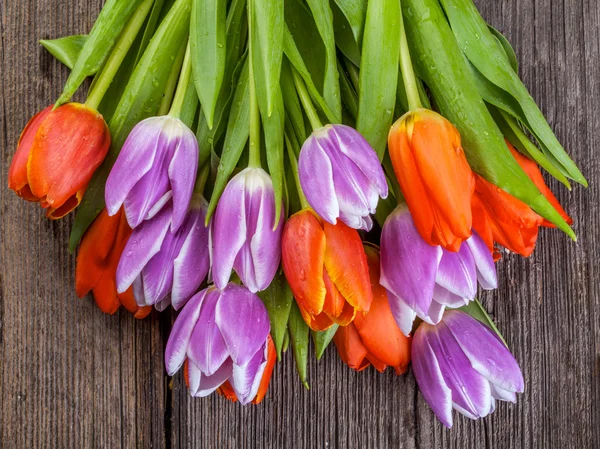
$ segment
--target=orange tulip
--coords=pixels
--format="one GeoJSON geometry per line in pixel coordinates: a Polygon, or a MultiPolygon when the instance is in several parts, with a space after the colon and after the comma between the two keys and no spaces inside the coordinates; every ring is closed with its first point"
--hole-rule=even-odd
{"type": "Polygon", "coordinates": [[[373,297],[370,286],[368,266],[365,253],[358,232],[340,221],[335,225],[323,221],[310,210],[306,209],[295,214],[286,222],[282,239],[282,263],[284,272],[303,317],[312,330],[324,330],[334,324],[346,325],[354,321],[357,311],[365,312],[369,310],[373,297]]]}
{"type": "MultiPolygon", "coordinates": [[[[263,373],[256,397],[252,401],[253,404],[259,404],[264,398],[267,392],[269,386],[277,355],[274,344],[271,337],[269,335],[268,340],[267,364],[263,373]]],[[[237,402],[237,397],[229,381],[228,380],[217,389],[218,393],[233,402],[237,402]]],[[[186,377],[187,375],[187,369],[185,369],[186,377]]]]}
{"type": "MultiPolygon", "coordinates": [[[[514,147],[508,142],[506,142],[511,152],[521,167],[536,186],[549,202],[569,225],[573,224],[573,220],[565,211],[560,204],[555,196],[545,183],[541,171],[536,163],[514,149],[514,147]]],[[[556,226],[544,218],[542,226],[555,228],[556,226]]]]}
{"type": "MultiPolygon", "coordinates": [[[[554,226],[532,210],[528,205],[477,175],[476,186],[472,201],[473,209],[473,228],[483,239],[497,261],[501,256],[494,248],[494,241],[508,249],[525,257],[531,255],[535,247],[540,226],[554,226]]],[[[544,182],[540,171],[536,164],[516,151],[509,143],[509,148],[519,164],[538,188],[568,223],[572,223],[572,219],[568,216],[544,182]]]]}
{"type": "Polygon", "coordinates": [[[136,302],[131,288],[122,294],[117,294],[116,281],[116,272],[120,257],[131,232],[122,209],[114,216],[108,216],[105,208],[92,224],[82,239],[77,258],[76,277],[76,293],[81,299],[91,291],[98,307],[105,313],[114,314],[122,305],[139,319],[145,318],[151,312],[151,306],[139,307],[136,302]]]}
{"type": "Polygon", "coordinates": [[[77,103],[68,103],[53,110],[51,105],[33,117],[23,131],[9,170],[9,188],[28,201],[38,202],[47,209],[46,216],[52,219],[61,218],[76,207],[80,202],[87,186],[94,172],[104,160],[110,145],[110,132],[101,114],[85,105],[77,103]]]}
{"type": "Polygon", "coordinates": [[[472,224],[471,199],[475,184],[474,176],[468,164],[461,144],[459,132],[450,122],[440,115],[432,111],[424,109],[417,109],[404,115],[392,126],[388,138],[389,150],[395,173],[417,229],[424,240],[431,245],[440,245],[450,251],[458,251],[462,241],[470,237],[472,224]]]}
{"type": "Polygon", "coordinates": [[[358,314],[353,322],[348,325],[339,328],[333,339],[341,359],[349,366],[359,372],[372,364],[378,371],[383,372],[387,366],[393,366],[397,374],[405,373],[410,359],[410,353],[411,339],[403,334],[397,325],[390,308],[386,289],[379,284],[380,272],[380,258],[378,249],[369,245],[365,245],[365,251],[367,256],[373,299],[369,312],[365,314],[358,314]]]}

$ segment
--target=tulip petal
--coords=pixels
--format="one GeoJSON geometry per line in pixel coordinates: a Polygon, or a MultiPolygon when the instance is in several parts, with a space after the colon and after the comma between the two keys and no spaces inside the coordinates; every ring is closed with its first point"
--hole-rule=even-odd
{"type": "Polygon", "coordinates": [[[143,307],[147,306],[146,300],[144,294],[143,280],[141,275],[136,277],[131,287],[133,291],[134,297],[136,303],[139,307],[143,307]]]}
{"type": "Polygon", "coordinates": [[[341,360],[351,368],[360,371],[366,368],[370,365],[370,361],[367,359],[368,351],[362,342],[361,338],[357,330],[353,324],[346,326],[340,326],[333,337],[333,341],[336,346],[341,360]]]}
{"type": "Polygon", "coordinates": [[[157,151],[161,143],[160,136],[162,127],[160,123],[163,119],[152,117],[140,122],[133,128],[126,140],[113,166],[106,182],[105,195],[106,206],[110,216],[116,214],[133,188],[138,182],[153,166],[157,151]]]}
{"type": "MultiPolygon", "coordinates": [[[[207,275],[210,266],[208,242],[208,237],[209,231],[204,222],[206,211],[206,202],[205,201],[203,207],[196,211],[191,212],[189,228],[189,232],[182,245],[178,255],[173,262],[173,286],[171,294],[171,299],[173,307],[177,310],[182,307],[185,303],[195,292],[200,286],[207,275]]],[[[187,223],[184,223],[183,228],[188,228],[187,223]]]]}
{"type": "Polygon", "coordinates": [[[170,223],[170,212],[167,208],[152,219],[146,222],[134,230],[125,247],[118,266],[116,275],[118,292],[121,293],[128,289],[139,275],[148,262],[160,251],[163,240],[169,229],[170,223]]]}
{"type": "Polygon", "coordinates": [[[325,234],[317,218],[312,212],[305,210],[290,217],[285,225],[282,238],[282,264],[285,276],[300,308],[313,316],[319,315],[322,311],[325,299],[326,291],[323,278],[324,259],[326,244],[325,234]]]}
{"type": "Polygon", "coordinates": [[[21,134],[16,151],[12,159],[8,174],[8,187],[20,196],[29,201],[37,201],[39,200],[31,191],[28,185],[27,172],[27,164],[34,140],[36,134],[41,124],[53,109],[53,104],[39,112],[30,119],[21,134]]]}
{"type": "Polygon", "coordinates": [[[210,376],[214,374],[230,355],[227,345],[219,328],[216,318],[216,311],[221,298],[221,292],[214,289],[209,289],[203,301],[198,319],[198,324],[194,329],[193,333],[190,339],[187,355],[202,372],[205,375],[210,376]]]}
{"type": "Polygon", "coordinates": [[[222,292],[221,297],[216,307],[215,322],[219,329],[227,346],[230,355],[235,365],[245,365],[264,344],[270,329],[270,321],[264,304],[258,297],[245,288],[235,284],[229,284],[222,292]]]}
{"type": "MultiPolygon", "coordinates": [[[[420,236],[415,226],[406,206],[399,206],[387,219],[382,230],[381,243],[381,273],[380,282],[391,294],[389,302],[401,300],[421,316],[427,316],[431,304],[436,280],[436,276],[443,252],[440,247],[427,244],[420,236]]],[[[401,308],[392,306],[392,310],[397,319],[401,308]]]]}
{"type": "Polygon", "coordinates": [[[379,265],[375,270],[370,267],[373,293],[373,301],[367,314],[357,314],[353,323],[359,334],[363,343],[368,350],[370,354],[386,365],[393,366],[407,365],[410,360],[410,341],[402,332],[397,325],[392,314],[385,289],[378,284],[379,265]]]}
{"type": "Polygon", "coordinates": [[[147,305],[154,305],[161,301],[170,293],[173,283],[173,261],[183,243],[181,238],[172,234],[169,230],[164,237],[160,251],[153,257],[148,262],[142,270],[142,274],[144,289],[144,294],[147,305]]]}
{"type": "Polygon", "coordinates": [[[475,262],[477,273],[477,278],[482,288],[488,290],[497,288],[498,284],[496,269],[493,257],[486,244],[476,232],[473,232],[473,235],[468,239],[465,242],[471,253],[475,262]]]}
{"type": "Polygon", "coordinates": [[[333,130],[338,142],[340,151],[347,156],[362,172],[369,181],[375,188],[379,196],[386,199],[388,195],[388,188],[387,181],[377,154],[363,136],[354,129],[345,125],[332,125],[333,130]]]}
{"type": "Polygon", "coordinates": [[[467,244],[461,246],[458,252],[450,252],[443,249],[443,255],[440,261],[436,277],[436,284],[455,294],[464,298],[473,299],[477,292],[477,272],[474,259],[467,244]]]}
{"type": "Polygon", "coordinates": [[[482,417],[489,415],[491,404],[491,395],[489,383],[484,377],[472,368],[471,364],[458,343],[444,322],[436,325],[436,331],[426,333],[426,338],[437,359],[446,384],[452,391],[452,401],[473,416],[482,417]]]}
{"type": "Polygon", "coordinates": [[[306,140],[302,147],[298,162],[298,169],[301,186],[307,200],[320,217],[331,224],[335,224],[339,215],[339,205],[334,185],[332,164],[317,138],[313,135],[306,140]]]}
{"type": "Polygon", "coordinates": [[[424,398],[440,421],[447,427],[452,427],[452,391],[448,388],[441,371],[438,361],[434,352],[427,341],[426,336],[429,324],[421,324],[415,333],[412,343],[412,362],[414,374],[418,385],[424,398]]]}
{"type": "Polygon", "coordinates": [[[262,375],[266,367],[267,362],[266,353],[266,346],[263,350],[262,347],[247,363],[241,366],[234,364],[231,379],[231,385],[235,392],[238,399],[242,405],[245,405],[253,400],[257,393],[261,381],[262,375]]]}
{"type": "Polygon", "coordinates": [[[444,313],[445,309],[445,305],[441,304],[436,301],[432,301],[431,305],[428,311],[427,315],[419,316],[426,322],[433,325],[438,324],[442,320],[444,313]]]}
{"type": "Polygon", "coordinates": [[[325,222],[323,227],[327,241],[324,262],[325,268],[331,280],[348,303],[358,310],[364,312],[368,312],[372,299],[372,294],[366,255],[358,232],[341,222],[335,225],[325,222]]]}
{"type": "Polygon", "coordinates": [[[516,393],[511,391],[505,390],[490,382],[491,393],[494,398],[500,400],[516,403],[516,393]]]}
{"type": "Polygon", "coordinates": [[[388,290],[388,300],[392,314],[396,323],[404,335],[408,337],[412,331],[414,321],[417,315],[415,311],[406,304],[403,300],[396,297],[390,292],[388,290]]]}
{"type": "Polygon", "coordinates": [[[224,382],[231,378],[234,365],[229,357],[218,369],[215,373],[209,376],[203,373],[200,378],[198,385],[193,395],[195,397],[204,397],[208,396],[218,389],[224,382]]]}
{"type": "Polygon", "coordinates": [[[245,205],[245,187],[244,178],[240,176],[243,172],[235,176],[227,185],[218,203],[212,222],[210,230],[210,240],[212,271],[212,278],[217,288],[221,289],[225,288],[230,278],[236,257],[246,240],[247,231],[245,218],[246,214],[245,205]]]}
{"type": "Polygon", "coordinates": [[[173,217],[171,230],[174,232],[179,229],[185,218],[190,204],[198,168],[198,143],[195,135],[184,123],[177,119],[178,127],[173,126],[173,137],[176,146],[168,170],[168,175],[173,195],[173,217]]]}
{"type": "MultiPolygon", "coordinates": [[[[51,111],[40,124],[33,141],[27,164],[27,177],[32,195],[45,201],[49,209],[55,210],[60,208],[75,195],[87,186],[93,174],[103,161],[110,147],[110,132],[101,114],[86,105],[72,102],[65,104],[51,111]]],[[[70,207],[75,207],[77,202],[71,202],[70,207]]],[[[60,214],[67,213],[62,208],[60,214]]]]}
{"type": "Polygon", "coordinates": [[[515,358],[496,336],[487,327],[465,313],[457,311],[449,311],[444,318],[444,321],[469,360],[474,369],[492,383],[505,390],[516,392],[522,392],[524,388],[524,381],[521,371],[515,358]]]}
{"type": "Polygon", "coordinates": [[[441,286],[436,284],[433,296],[434,302],[444,305],[451,308],[458,308],[466,305],[469,303],[469,299],[466,299],[460,296],[453,293],[441,286]]]}
{"type": "Polygon", "coordinates": [[[177,317],[170,333],[165,350],[165,364],[167,372],[171,377],[178,371],[185,361],[188,348],[191,337],[199,317],[202,303],[208,290],[204,290],[191,298],[187,305],[183,309],[177,317]]]}

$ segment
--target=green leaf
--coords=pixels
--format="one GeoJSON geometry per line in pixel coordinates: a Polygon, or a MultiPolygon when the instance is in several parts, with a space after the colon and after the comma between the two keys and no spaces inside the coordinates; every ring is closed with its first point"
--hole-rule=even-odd
{"type": "Polygon", "coordinates": [[[488,107],[494,119],[505,137],[515,148],[528,157],[533,160],[546,170],[569,189],[571,188],[569,181],[544,154],[543,152],[538,149],[525,133],[515,118],[507,113],[490,105],[488,107]]]}
{"type": "Polygon", "coordinates": [[[491,318],[478,300],[476,299],[468,303],[469,304],[458,309],[468,314],[482,323],[488,327],[500,338],[504,345],[508,347],[507,343],[502,335],[495,325],[491,318]]]}
{"type": "Polygon", "coordinates": [[[226,0],[193,0],[190,29],[190,39],[193,71],[196,88],[209,128],[213,128],[214,114],[218,96],[225,74],[226,52],[226,30],[227,26],[226,0]]]}
{"type": "Polygon", "coordinates": [[[108,0],[102,9],[88,36],[82,48],[64,87],[63,91],[56,103],[56,107],[69,101],[86,77],[90,76],[96,73],[110,53],[114,44],[131,15],[142,1],[140,0],[108,0]]]}
{"type": "Polygon", "coordinates": [[[315,85],[300,53],[292,35],[288,27],[286,25],[284,33],[284,52],[293,67],[303,79],[306,85],[308,91],[312,99],[317,105],[326,117],[329,123],[340,123],[341,117],[337,118],[331,110],[315,85]]]}
{"type": "Polygon", "coordinates": [[[283,353],[287,352],[289,345],[290,341],[290,337],[289,332],[286,328],[286,333],[285,331],[282,347],[282,351],[283,353]]]}
{"type": "Polygon", "coordinates": [[[87,35],[73,35],[51,40],[41,40],[39,41],[42,46],[58,60],[72,70],[87,39],[87,35]]]}
{"type": "Polygon", "coordinates": [[[94,175],[79,206],[70,237],[69,250],[74,251],[88,227],[104,207],[104,189],[106,180],[123,144],[133,127],[142,120],[155,115],[159,107],[163,93],[171,71],[171,64],[165,62],[170,60],[171,55],[178,54],[182,46],[186,45],[189,25],[190,0],[177,0],[161,24],[132,75],[121,99],[109,124],[112,140],[109,152],[104,162],[94,175]]]}
{"type": "Polygon", "coordinates": [[[259,51],[253,51],[252,61],[256,82],[257,95],[260,99],[263,95],[267,105],[267,116],[270,116],[279,100],[277,100],[283,52],[284,14],[284,1],[262,0],[250,0],[252,4],[253,16],[252,21],[254,29],[253,33],[259,43],[254,47],[259,51]]]}
{"type": "Polygon", "coordinates": [[[244,50],[246,46],[247,29],[246,10],[246,0],[233,0],[230,6],[227,19],[227,37],[226,46],[227,50],[225,66],[224,81],[221,86],[214,113],[214,127],[210,129],[205,115],[201,114],[197,135],[200,148],[200,166],[204,165],[216,144],[225,132],[232,98],[235,92],[241,70],[245,61],[244,50]]]}
{"type": "Polygon", "coordinates": [[[334,0],[336,5],[345,17],[350,26],[356,42],[359,46],[362,43],[365,20],[367,13],[367,0],[334,0]]]}
{"type": "Polygon", "coordinates": [[[471,168],[490,182],[529,205],[539,214],[548,219],[573,238],[574,233],[561,216],[540,192],[520,167],[508,149],[501,133],[482,100],[467,62],[463,56],[441,9],[436,0],[403,0],[406,30],[419,77],[427,84],[442,114],[457,127],[460,133],[464,150],[471,168]]]}
{"type": "Polygon", "coordinates": [[[293,295],[284,275],[281,274],[275,277],[275,278],[267,289],[257,294],[262,300],[268,312],[271,324],[271,334],[277,353],[278,359],[280,359],[284,341],[293,300],[293,295]]]}
{"type": "Polygon", "coordinates": [[[339,74],[340,72],[340,84],[342,100],[343,104],[354,119],[358,116],[358,96],[353,87],[346,71],[342,68],[340,63],[339,74]]]}
{"type": "Polygon", "coordinates": [[[513,70],[518,74],[518,61],[514,50],[510,43],[503,34],[488,24],[488,28],[491,33],[495,36],[500,44],[503,48],[505,52],[507,58],[513,70]]]}
{"type": "Polygon", "coordinates": [[[308,349],[309,343],[309,328],[303,319],[299,309],[294,300],[292,305],[288,324],[288,328],[290,335],[290,339],[298,373],[301,381],[306,388],[309,389],[307,378],[308,349]]]}
{"type": "Polygon", "coordinates": [[[229,180],[239,160],[249,138],[250,105],[249,88],[249,60],[246,58],[232,102],[232,106],[229,116],[227,130],[213,190],[207,212],[206,223],[208,223],[229,180]]]}
{"type": "Polygon", "coordinates": [[[328,3],[323,0],[307,0],[310,9],[318,31],[325,47],[325,64],[324,79],[323,96],[328,105],[337,117],[341,117],[341,106],[340,89],[338,77],[336,48],[333,24],[333,15],[328,3]]]}
{"type": "Polygon", "coordinates": [[[362,48],[359,84],[359,104],[357,122],[357,130],[362,134],[375,150],[381,160],[386,149],[388,132],[392,123],[394,109],[396,101],[400,44],[400,5],[398,0],[370,0],[368,3],[362,48]]]}
{"type": "Polygon", "coordinates": [[[345,56],[356,65],[360,65],[360,45],[357,41],[352,28],[343,12],[340,9],[335,2],[331,2],[331,7],[333,15],[335,38],[336,45],[345,56]]]}
{"type": "Polygon", "coordinates": [[[311,330],[317,360],[320,360],[325,350],[331,342],[335,334],[339,327],[339,325],[335,324],[331,326],[331,327],[324,331],[317,331],[311,330]]]}
{"type": "Polygon", "coordinates": [[[504,48],[499,42],[497,37],[491,33],[487,25],[471,0],[441,0],[453,31],[463,52],[469,60],[485,78],[498,87],[512,96],[522,109],[516,117],[530,129],[542,146],[543,151],[550,153],[558,163],[558,167],[564,175],[587,187],[587,182],[575,164],[569,157],[557,139],[542,113],[514,70],[504,48]]]}

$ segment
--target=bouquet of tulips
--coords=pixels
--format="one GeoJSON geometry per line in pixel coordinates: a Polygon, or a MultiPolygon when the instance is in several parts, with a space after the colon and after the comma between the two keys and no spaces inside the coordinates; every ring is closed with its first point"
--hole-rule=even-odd
{"type": "Polygon", "coordinates": [[[41,41],[45,48],[72,70],[58,101],[33,117],[23,131],[9,171],[9,188],[25,200],[40,203],[49,219],[59,219],[76,209],[69,249],[77,252],[76,291],[81,298],[90,293],[101,310],[112,315],[122,306],[140,319],[170,306],[178,312],[165,349],[166,372],[171,376],[182,368],[192,396],[206,396],[216,391],[233,401],[258,403],[264,398],[276,360],[291,345],[300,379],[305,385],[310,338],[318,359],[333,340],[342,361],[355,370],[392,368],[401,375],[410,365],[424,398],[444,425],[452,426],[452,408],[473,420],[490,414],[498,400],[515,402],[524,385],[520,367],[477,298],[478,286],[488,291],[498,286],[495,264],[501,257],[500,247],[526,257],[533,252],[540,227],[557,227],[573,239],[572,222],[545,183],[540,167],[570,189],[570,180],[586,185],[585,179],[563,149],[519,77],[516,56],[507,40],[483,20],[471,0],[108,0],[89,34],[41,41]],[[70,101],[88,77],[93,78],[84,104],[70,101]]]}

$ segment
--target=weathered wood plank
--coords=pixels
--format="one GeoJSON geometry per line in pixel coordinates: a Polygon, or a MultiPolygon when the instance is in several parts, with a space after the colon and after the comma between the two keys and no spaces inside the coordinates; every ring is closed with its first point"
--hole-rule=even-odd
{"type": "Polygon", "coordinates": [[[343,366],[332,347],[320,362],[309,362],[310,391],[306,391],[297,380],[290,353],[277,365],[267,398],[260,406],[244,408],[218,397],[190,399],[179,374],[172,380],[172,390],[168,390],[161,358],[170,317],[154,316],[140,323],[124,312],[112,317],[104,316],[89,299],[78,300],[73,291],[74,258],[65,253],[70,220],[49,223],[37,207],[23,203],[6,189],[6,174],[18,136],[27,119],[57,96],[68,72],[39,48],[36,40],[89,31],[101,3],[95,0],[0,0],[0,77],[2,158],[0,168],[0,373],[1,394],[0,447],[15,448],[148,448],[280,447],[525,448],[600,448],[600,303],[599,270],[600,250],[600,167],[598,162],[600,118],[600,3],[595,0],[476,0],[484,16],[512,42],[521,62],[521,75],[563,142],[590,181],[590,189],[575,187],[571,193],[552,181],[551,185],[568,211],[576,217],[577,245],[555,230],[542,230],[537,252],[528,260],[508,255],[498,264],[501,288],[483,298],[523,368],[527,388],[516,405],[500,404],[494,416],[476,423],[459,417],[450,432],[437,422],[417,390],[412,375],[377,374],[373,369],[357,374],[343,366]]]}
{"type": "Polygon", "coordinates": [[[30,116],[56,99],[67,77],[67,70],[52,59],[37,43],[38,39],[88,32],[101,6],[100,0],[51,1],[0,1],[2,46],[2,132],[2,156],[0,169],[2,233],[0,249],[1,309],[1,363],[2,393],[0,447],[13,448],[164,447],[164,374],[162,366],[163,343],[159,320],[155,318],[136,323],[128,314],[113,317],[103,315],[89,299],[79,300],[74,293],[74,258],[66,252],[71,219],[54,222],[45,221],[40,207],[22,202],[6,189],[8,167],[21,130],[30,116]]]}

